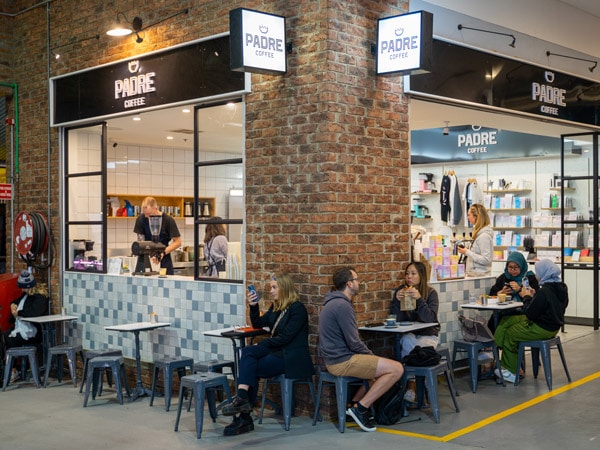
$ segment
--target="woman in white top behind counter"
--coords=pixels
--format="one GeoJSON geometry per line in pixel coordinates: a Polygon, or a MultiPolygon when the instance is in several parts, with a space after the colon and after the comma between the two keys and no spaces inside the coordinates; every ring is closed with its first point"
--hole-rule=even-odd
{"type": "Polygon", "coordinates": [[[490,218],[484,206],[480,204],[473,204],[469,209],[467,215],[469,223],[473,225],[473,241],[469,249],[459,245],[456,251],[466,256],[465,272],[467,277],[479,277],[491,275],[492,262],[493,256],[493,230],[490,224],[490,218]]]}
{"type": "MultiPolygon", "coordinates": [[[[225,272],[228,253],[228,241],[226,235],[226,229],[224,224],[220,223],[210,223],[206,225],[204,241],[205,245],[204,250],[205,259],[208,263],[206,275],[212,277],[218,277],[220,272],[225,272]]],[[[212,220],[217,221],[222,220],[220,217],[213,217],[212,220]]]]}

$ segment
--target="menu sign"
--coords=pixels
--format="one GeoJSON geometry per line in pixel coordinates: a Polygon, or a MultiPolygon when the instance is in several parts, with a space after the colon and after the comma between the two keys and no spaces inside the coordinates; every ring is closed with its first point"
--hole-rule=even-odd
{"type": "Polygon", "coordinates": [[[430,70],[431,60],[431,51],[433,27],[433,14],[423,11],[385,18],[378,20],[376,64],[376,71],[377,75],[401,72],[423,73],[430,70]]]}
{"type": "Polygon", "coordinates": [[[281,74],[286,72],[286,50],[285,17],[242,8],[230,10],[230,31],[231,67],[233,71],[281,74]]]}

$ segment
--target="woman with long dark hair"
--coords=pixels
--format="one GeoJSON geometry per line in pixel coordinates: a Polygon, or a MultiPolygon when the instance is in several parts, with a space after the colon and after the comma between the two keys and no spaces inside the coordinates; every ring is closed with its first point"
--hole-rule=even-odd
{"type": "MultiPolygon", "coordinates": [[[[220,272],[225,272],[228,253],[228,241],[226,235],[226,229],[224,224],[220,223],[208,223],[206,226],[204,240],[205,245],[204,250],[205,259],[208,263],[208,267],[206,275],[212,277],[218,277],[220,272]]],[[[216,221],[222,220],[220,217],[215,217],[210,220],[216,221]]]]}

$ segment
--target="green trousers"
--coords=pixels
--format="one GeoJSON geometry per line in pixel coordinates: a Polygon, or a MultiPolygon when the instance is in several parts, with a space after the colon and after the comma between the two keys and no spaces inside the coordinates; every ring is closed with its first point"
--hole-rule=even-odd
{"type": "Polygon", "coordinates": [[[549,331],[528,320],[525,315],[517,315],[513,316],[505,316],[499,324],[494,334],[495,340],[498,347],[502,349],[501,356],[501,366],[512,373],[518,375],[517,360],[519,342],[525,341],[550,339],[556,335],[558,331],[549,331]]]}

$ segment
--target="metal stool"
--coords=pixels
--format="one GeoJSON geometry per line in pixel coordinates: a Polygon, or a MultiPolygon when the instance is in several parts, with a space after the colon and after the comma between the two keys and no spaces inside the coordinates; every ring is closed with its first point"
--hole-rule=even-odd
{"type": "MultiPolygon", "coordinates": [[[[492,348],[493,355],[495,359],[495,366],[501,374],[500,359],[498,349],[494,340],[484,341],[483,342],[477,341],[472,342],[460,339],[454,341],[452,364],[453,369],[456,363],[456,356],[457,352],[466,352],[468,355],[467,359],[470,370],[472,392],[476,394],[478,381],[480,373],[480,369],[479,364],[484,361],[479,361],[478,357],[480,350],[487,348],[492,348]]],[[[502,378],[502,385],[505,386],[504,380],[502,378]]]]}
{"type": "Polygon", "coordinates": [[[63,356],[67,356],[70,375],[75,388],[77,384],[76,371],[76,355],[79,354],[83,364],[85,363],[82,347],[80,344],[75,346],[67,344],[63,344],[49,348],[48,353],[49,356],[45,371],[43,388],[46,388],[53,356],[57,356],[57,378],[59,383],[62,383],[63,356]]]}
{"type": "Polygon", "coordinates": [[[186,368],[190,368],[190,373],[193,369],[194,365],[193,359],[179,356],[180,357],[170,357],[160,358],[154,361],[154,365],[152,387],[152,391],[149,405],[153,406],[158,376],[162,368],[164,384],[165,406],[165,410],[169,411],[171,400],[171,396],[173,384],[173,374],[176,369],[180,380],[186,375],[186,368]]]}
{"type": "Polygon", "coordinates": [[[284,374],[271,378],[265,378],[263,385],[262,400],[258,424],[262,424],[262,422],[265,405],[267,398],[267,390],[269,382],[276,382],[280,383],[281,391],[281,395],[283,407],[284,425],[285,430],[289,432],[293,406],[293,388],[295,383],[305,383],[309,385],[311,396],[313,400],[313,404],[316,404],[315,391],[312,377],[300,379],[286,379],[284,374]]]}
{"type": "MultiPolygon", "coordinates": [[[[88,362],[92,359],[99,356],[122,356],[122,351],[115,349],[94,349],[85,351],[84,359],[84,363],[82,377],[82,381],[79,392],[82,393],[83,386],[86,382],[87,378],[88,362]]],[[[112,384],[111,373],[107,371],[107,380],[110,387],[112,384]]],[[[102,387],[100,384],[100,394],[102,387]]]]}
{"type": "MultiPolygon", "coordinates": [[[[450,374],[449,362],[443,361],[434,366],[419,367],[413,366],[404,366],[406,377],[416,377],[418,382],[423,379],[424,386],[429,395],[429,399],[431,403],[434,417],[436,423],[440,424],[440,417],[437,390],[437,376],[444,373],[448,386],[455,408],[456,412],[460,412],[455,395],[455,391],[450,374]]],[[[418,402],[420,408],[423,403],[423,394],[422,389],[418,393],[418,402]]]]}
{"type": "Polygon", "coordinates": [[[27,357],[29,361],[30,366],[36,388],[39,388],[39,370],[37,360],[37,351],[35,346],[25,346],[21,347],[15,347],[9,348],[6,352],[4,374],[4,383],[2,389],[4,392],[9,383],[12,366],[12,360],[16,357],[27,357]]]}
{"type": "MultiPolygon", "coordinates": [[[[559,336],[546,340],[524,341],[519,343],[517,362],[517,367],[521,367],[523,361],[524,351],[526,347],[531,347],[532,362],[534,378],[537,379],[540,362],[540,353],[548,389],[552,391],[552,378],[551,355],[551,349],[556,346],[558,350],[568,381],[571,382],[571,377],[568,370],[561,341],[559,336]]],[[[519,376],[516,376],[514,384],[516,387],[519,383],[519,376]]]]}
{"type": "Polygon", "coordinates": [[[207,397],[210,415],[214,423],[216,420],[216,409],[214,392],[214,388],[219,387],[223,388],[229,401],[231,401],[231,396],[226,376],[222,374],[206,372],[182,377],[180,385],[178,408],[174,431],[178,431],[179,423],[183,402],[184,389],[190,389],[190,396],[187,410],[190,410],[192,400],[195,394],[196,398],[195,402],[195,420],[197,439],[201,437],[203,427],[204,407],[204,401],[207,397]]]}
{"type": "Polygon", "coordinates": [[[315,427],[317,420],[321,420],[320,411],[320,402],[324,384],[331,384],[335,385],[336,396],[338,415],[338,425],[340,433],[344,433],[346,422],[346,409],[348,394],[348,386],[364,386],[368,391],[369,385],[368,380],[354,377],[335,376],[324,370],[321,370],[319,374],[319,380],[317,397],[315,405],[315,411],[312,424],[315,427]]]}
{"type": "Polygon", "coordinates": [[[123,396],[122,389],[124,386],[128,397],[132,396],[127,382],[125,370],[124,360],[122,356],[114,355],[116,356],[100,356],[93,358],[88,361],[88,369],[86,379],[86,388],[83,406],[86,408],[91,386],[92,388],[92,399],[95,399],[98,387],[98,383],[101,382],[101,375],[106,369],[110,369],[114,375],[115,387],[117,391],[117,397],[121,405],[123,405],[123,396]]]}
{"type": "MultiPolygon", "coordinates": [[[[212,359],[206,361],[198,362],[194,364],[193,373],[206,372],[210,372],[223,373],[223,368],[228,368],[235,379],[236,378],[235,367],[235,362],[231,360],[226,360],[212,359]]],[[[219,401],[223,401],[223,393],[221,389],[217,390],[217,394],[219,401]]]]}

